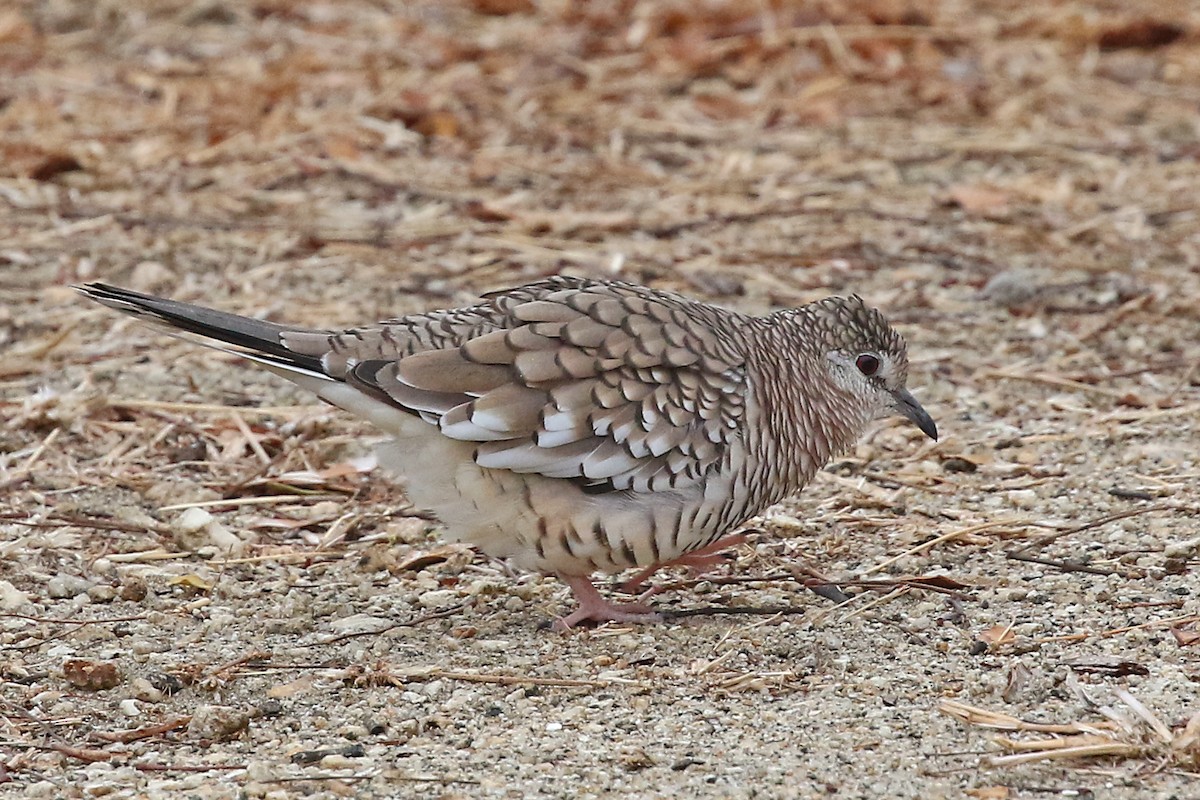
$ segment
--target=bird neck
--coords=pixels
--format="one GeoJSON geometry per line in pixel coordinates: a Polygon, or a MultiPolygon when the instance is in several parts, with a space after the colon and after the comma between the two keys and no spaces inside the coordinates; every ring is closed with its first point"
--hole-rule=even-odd
{"type": "Polygon", "coordinates": [[[855,442],[867,423],[862,405],[830,378],[824,354],[813,347],[814,337],[791,317],[780,314],[765,319],[770,322],[761,333],[769,344],[756,350],[752,372],[757,377],[756,410],[761,419],[751,427],[760,440],[757,444],[772,455],[771,464],[776,473],[769,483],[778,488],[768,505],[798,491],[835,455],[846,450],[855,442]]]}

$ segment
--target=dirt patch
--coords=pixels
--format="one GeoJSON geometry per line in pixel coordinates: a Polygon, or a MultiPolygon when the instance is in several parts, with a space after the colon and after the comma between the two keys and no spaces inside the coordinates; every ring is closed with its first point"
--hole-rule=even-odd
{"type": "Polygon", "coordinates": [[[1200,14],[1188,3],[547,3],[54,2],[0,10],[0,619],[4,796],[606,796],[1132,798],[1194,796],[1200,759],[1198,619],[1200,351],[1200,14]],[[707,581],[663,577],[664,625],[553,633],[542,626],[568,602],[563,586],[445,545],[369,460],[372,431],[238,361],[159,335],[78,298],[68,284],[97,279],[296,323],[339,327],[444,305],[555,272],[622,277],[755,312],[853,290],[884,310],[910,341],[912,387],[944,432],[936,445],[900,424],[882,423],[795,499],[764,517],[729,567],[707,581]],[[852,596],[840,606],[805,589],[818,572],[852,596]]]}

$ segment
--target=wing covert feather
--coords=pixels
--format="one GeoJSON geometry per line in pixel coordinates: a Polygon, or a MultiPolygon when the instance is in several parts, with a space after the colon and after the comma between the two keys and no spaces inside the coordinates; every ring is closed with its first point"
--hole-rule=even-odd
{"type": "Polygon", "coordinates": [[[283,334],[285,347],[320,358],[326,371],[429,421],[451,438],[478,443],[474,457],[481,466],[576,480],[605,489],[652,490],[695,483],[720,462],[737,433],[744,410],[747,383],[738,330],[745,318],[683,298],[622,283],[559,277],[491,296],[479,306],[407,317],[337,334],[299,332],[283,334]]]}

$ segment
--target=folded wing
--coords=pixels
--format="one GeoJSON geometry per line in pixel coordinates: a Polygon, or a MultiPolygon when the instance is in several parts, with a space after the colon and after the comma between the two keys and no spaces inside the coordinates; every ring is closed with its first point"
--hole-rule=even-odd
{"type": "Polygon", "coordinates": [[[654,294],[627,284],[555,278],[495,296],[478,307],[404,318],[369,329],[303,342],[285,335],[288,346],[314,354],[320,349],[327,368],[344,380],[424,418],[451,438],[476,443],[475,460],[480,466],[577,480],[593,491],[678,489],[698,482],[723,459],[738,428],[747,397],[744,364],[734,336],[722,333],[730,318],[684,298],[654,294]]]}

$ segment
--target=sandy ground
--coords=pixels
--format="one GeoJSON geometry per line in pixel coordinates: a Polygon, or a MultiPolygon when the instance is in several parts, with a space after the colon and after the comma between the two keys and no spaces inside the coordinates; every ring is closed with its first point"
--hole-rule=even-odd
{"type": "Polygon", "coordinates": [[[1200,499],[1200,203],[1200,10],[1186,2],[591,2],[81,2],[28,0],[0,7],[0,759],[0,797],[487,797],[1200,798],[1200,499]],[[732,563],[707,580],[662,576],[662,625],[551,632],[545,625],[570,602],[563,586],[446,545],[369,460],[372,431],[241,362],[160,335],[76,297],[68,284],[97,279],[296,323],[337,327],[465,301],[483,291],[558,272],[622,277],[757,312],[853,290],[884,310],[910,341],[911,385],[945,433],[936,445],[896,422],[882,423],[795,499],[758,521],[732,563]],[[804,588],[814,573],[830,577],[850,598],[840,605],[804,588]]]}

